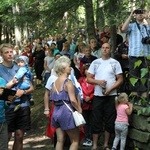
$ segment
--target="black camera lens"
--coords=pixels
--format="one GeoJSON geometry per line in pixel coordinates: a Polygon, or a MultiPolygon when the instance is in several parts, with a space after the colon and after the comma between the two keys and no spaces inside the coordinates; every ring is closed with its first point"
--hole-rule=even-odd
{"type": "Polygon", "coordinates": [[[150,44],[150,37],[146,37],[141,39],[143,40],[141,42],[144,44],[150,44]]]}
{"type": "Polygon", "coordinates": [[[133,12],[136,14],[143,14],[143,10],[138,9],[133,12]]]}

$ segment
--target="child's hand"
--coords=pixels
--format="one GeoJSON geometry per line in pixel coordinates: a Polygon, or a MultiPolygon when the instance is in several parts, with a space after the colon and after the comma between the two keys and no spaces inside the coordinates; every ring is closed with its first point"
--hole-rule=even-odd
{"type": "Polygon", "coordinates": [[[8,96],[9,103],[12,103],[14,101],[16,97],[11,95],[8,96]]]}
{"type": "Polygon", "coordinates": [[[4,88],[2,87],[0,87],[0,95],[2,95],[4,90],[4,88]]]}
{"type": "Polygon", "coordinates": [[[85,100],[86,102],[90,101],[90,97],[88,96],[86,96],[85,100]]]}
{"type": "Polygon", "coordinates": [[[130,102],[128,102],[129,107],[133,107],[133,104],[130,102]]]}
{"type": "Polygon", "coordinates": [[[17,78],[13,78],[12,81],[14,84],[17,83],[18,83],[18,79],[17,78]]]}

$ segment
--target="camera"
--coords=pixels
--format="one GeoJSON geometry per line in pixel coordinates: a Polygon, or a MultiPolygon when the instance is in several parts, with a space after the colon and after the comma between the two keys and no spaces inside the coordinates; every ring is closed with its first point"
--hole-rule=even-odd
{"type": "Polygon", "coordinates": [[[150,44],[150,37],[146,37],[142,38],[142,43],[145,44],[150,44]]]}
{"type": "Polygon", "coordinates": [[[143,10],[139,9],[138,9],[133,12],[136,14],[143,14],[143,10]]]}

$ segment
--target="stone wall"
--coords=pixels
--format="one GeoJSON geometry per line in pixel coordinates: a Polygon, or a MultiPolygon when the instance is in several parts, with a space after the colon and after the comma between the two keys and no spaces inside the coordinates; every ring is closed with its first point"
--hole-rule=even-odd
{"type": "Polygon", "coordinates": [[[127,142],[127,146],[128,148],[126,149],[132,149],[132,150],[136,147],[141,150],[150,150],[150,108],[146,108],[139,107],[135,108],[133,113],[132,114],[129,119],[130,120],[129,123],[130,123],[127,142]],[[138,113],[140,110],[140,114],[138,116],[138,113]]]}

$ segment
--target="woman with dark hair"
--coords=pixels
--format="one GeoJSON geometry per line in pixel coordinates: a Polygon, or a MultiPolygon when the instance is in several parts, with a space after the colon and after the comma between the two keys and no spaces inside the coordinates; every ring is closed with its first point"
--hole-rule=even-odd
{"type": "Polygon", "coordinates": [[[94,57],[100,58],[101,56],[101,51],[99,47],[98,49],[98,43],[96,38],[93,38],[89,39],[89,46],[91,49],[91,55],[96,56],[94,57]]]}
{"type": "Polygon", "coordinates": [[[36,76],[36,88],[38,88],[42,87],[41,82],[42,84],[42,73],[44,69],[44,62],[45,54],[44,50],[43,50],[41,45],[39,44],[37,44],[35,51],[33,54],[33,56],[35,59],[34,67],[36,76]]]}

